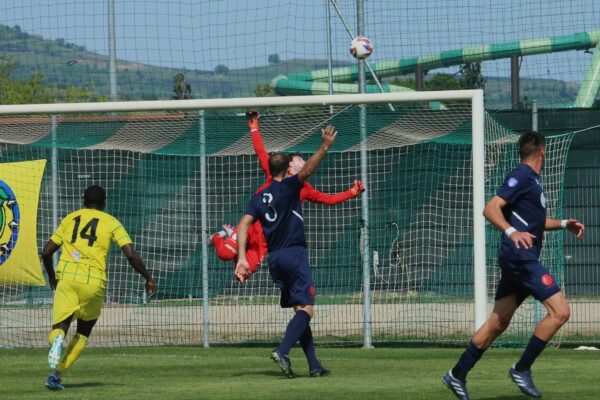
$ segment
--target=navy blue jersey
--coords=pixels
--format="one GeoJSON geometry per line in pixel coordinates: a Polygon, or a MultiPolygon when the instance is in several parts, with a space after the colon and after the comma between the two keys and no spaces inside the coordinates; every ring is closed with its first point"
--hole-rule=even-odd
{"type": "Polygon", "coordinates": [[[247,206],[245,214],[250,215],[261,222],[267,243],[267,247],[269,252],[296,246],[306,247],[306,243],[304,229],[303,214],[300,197],[300,191],[303,185],[296,174],[281,181],[273,180],[269,186],[255,195],[247,206]]]}
{"type": "Polygon", "coordinates": [[[513,242],[503,233],[502,242],[499,252],[499,256],[508,260],[538,260],[542,247],[547,211],[547,201],[539,175],[529,165],[521,164],[507,175],[503,184],[498,190],[496,194],[508,203],[501,209],[505,218],[516,230],[523,232],[528,232],[535,236],[532,247],[528,249],[517,249],[513,242]]]}

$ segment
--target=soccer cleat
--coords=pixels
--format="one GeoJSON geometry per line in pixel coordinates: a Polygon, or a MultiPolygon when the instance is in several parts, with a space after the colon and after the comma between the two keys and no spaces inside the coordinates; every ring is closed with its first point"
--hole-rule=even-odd
{"type": "Polygon", "coordinates": [[[45,385],[48,389],[53,390],[64,390],[65,388],[62,384],[61,379],[56,377],[52,374],[46,379],[45,385]]]}
{"type": "Polygon", "coordinates": [[[274,349],[271,355],[271,359],[277,363],[281,369],[284,375],[290,378],[294,378],[294,373],[291,368],[291,362],[288,356],[280,354],[278,350],[274,349]]]}
{"type": "Polygon", "coordinates": [[[51,369],[55,369],[58,365],[60,361],[63,349],[64,336],[59,334],[55,336],[48,354],[48,364],[51,369]]]}
{"type": "Polygon", "coordinates": [[[468,394],[466,386],[466,382],[456,378],[452,375],[451,371],[450,371],[444,375],[442,379],[444,384],[451,390],[458,399],[463,400],[471,400],[468,394]]]}
{"type": "Polygon", "coordinates": [[[227,236],[227,237],[231,237],[234,233],[234,227],[228,224],[224,224],[223,227],[225,232],[227,236]]]}
{"type": "Polygon", "coordinates": [[[527,395],[531,397],[537,398],[541,398],[543,396],[541,394],[535,386],[532,379],[531,370],[519,371],[515,370],[515,364],[509,369],[509,376],[522,392],[527,395]]]}
{"type": "Polygon", "coordinates": [[[224,231],[219,231],[207,237],[206,242],[207,247],[210,247],[214,245],[213,240],[214,237],[217,236],[217,235],[222,237],[225,238],[227,237],[227,233],[224,231]]]}
{"type": "Polygon", "coordinates": [[[318,366],[310,368],[310,377],[320,377],[329,376],[332,372],[327,368],[323,366],[319,363],[318,366]]]}

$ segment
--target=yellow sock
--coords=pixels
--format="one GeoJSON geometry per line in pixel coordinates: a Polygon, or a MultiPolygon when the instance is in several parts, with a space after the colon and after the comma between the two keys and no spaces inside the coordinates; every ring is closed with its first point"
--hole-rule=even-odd
{"type": "Polygon", "coordinates": [[[88,341],[88,337],[80,334],[76,334],[70,342],[67,350],[63,355],[59,364],[56,369],[61,374],[71,367],[74,363],[79,357],[83,351],[88,341]]]}
{"type": "Polygon", "coordinates": [[[56,328],[51,331],[49,335],[49,343],[50,347],[52,345],[55,338],[59,334],[63,336],[64,339],[65,333],[62,329],[56,328]]]}

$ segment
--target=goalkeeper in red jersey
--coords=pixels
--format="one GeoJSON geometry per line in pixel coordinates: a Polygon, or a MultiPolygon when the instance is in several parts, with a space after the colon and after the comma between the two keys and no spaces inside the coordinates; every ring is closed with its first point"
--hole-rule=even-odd
{"type": "MultiPolygon", "coordinates": [[[[247,237],[246,257],[250,267],[249,272],[245,274],[236,273],[236,279],[243,281],[250,277],[258,268],[267,252],[266,241],[260,224],[255,222],[248,230],[247,237]]],[[[334,194],[326,194],[315,189],[307,180],[300,192],[300,198],[302,202],[306,200],[316,203],[328,205],[335,205],[356,197],[366,189],[360,180],[355,180],[353,184],[348,190],[334,194]]],[[[260,114],[254,110],[246,112],[246,116],[254,149],[266,178],[265,182],[255,193],[259,192],[270,184],[272,177],[269,171],[268,161],[269,155],[266,150],[259,129],[259,122],[260,114]]],[[[207,242],[209,246],[214,246],[219,258],[224,261],[233,260],[237,263],[237,228],[229,225],[223,225],[224,229],[210,236],[207,242]]],[[[297,174],[302,168],[305,162],[299,153],[293,153],[287,175],[291,176],[297,174]]]]}

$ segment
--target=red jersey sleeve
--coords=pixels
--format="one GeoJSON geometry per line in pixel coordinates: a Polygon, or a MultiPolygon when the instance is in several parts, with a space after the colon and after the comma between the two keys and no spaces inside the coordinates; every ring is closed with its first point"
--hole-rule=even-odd
{"type": "Polygon", "coordinates": [[[338,193],[334,194],[327,194],[319,191],[314,188],[309,182],[305,182],[304,186],[301,190],[300,194],[300,198],[303,203],[306,200],[316,203],[328,205],[333,205],[341,203],[355,197],[350,189],[343,192],[338,193]]]}
{"type": "Polygon", "coordinates": [[[255,152],[258,157],[261,168],[265,174],[266,178],[265,183],[259,187],[255,193],[258,193],[269,185],[272,179],[272,177],[270,173],[268,164],[269,156],[264,146],[264,141],[263,143],[262,137],[258,129],[251,129],[250,134],[255,152]]]}
{"type": "Polygon", "coordinates": [[[268,180],[269,180],[270,176],[269,167],[268,163],[269,157],[268,153],[265,148],[259,129],[251,129],[250,133],[255,153],[258,156],[260,165],[268,180]]]}

